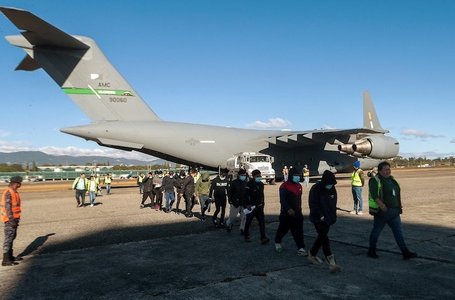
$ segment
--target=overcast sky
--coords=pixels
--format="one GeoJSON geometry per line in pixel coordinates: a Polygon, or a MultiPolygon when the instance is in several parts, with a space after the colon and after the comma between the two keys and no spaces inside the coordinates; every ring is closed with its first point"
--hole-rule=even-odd
{"type": "MultiPolygon", "coordinates": [[[[455,134],[453,116],[455,105],[455,1],[302,1],[231,0],[227,1],[198,0],[108,1],[20,1],[3,1],[0,5],[26,9],[69,34],[85,35],[95,39],[105,54],[154,111],[164,120],[247,128],[265,128],[301,130],[328,128],[354,128],[362,126],[362,92],[369,89],[381,122],[400,143],[400,154],[406,156],[438,156],[455,155],[455,134]]],[[[0,151],[39,150],[52,154],[132,156],[131,154],[114,150],[59,132],[60,128],[91,122],[43,71],[27,72],[13,70],[24,56],[24,52],[0,39],[0,76],[2,120],[0,124],[0,151]]],[[[0,19],[0,36],[19,34],[18,30],[2,15],[0,19]]]]}

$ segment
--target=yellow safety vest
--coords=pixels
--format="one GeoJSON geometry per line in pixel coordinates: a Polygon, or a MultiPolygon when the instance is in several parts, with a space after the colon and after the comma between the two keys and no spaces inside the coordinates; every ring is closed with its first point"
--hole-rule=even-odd
{"type": "Polygon", "coordinates": [[[310,174],[308,169],[304,168],[303,176],[306,177],[308,177],[310,174]]]}
{"type": "Polygon", "coordinates": [[[362,186],[362,183],[360,175],[361,169],[359,169],[355,171],[351,174],[351,185],[354,186],[362,186]]]}
{"type": "MultiPolygon", "coordinates": [[[[369,202],[368,200],[369,206],[369,212],[372,216],[373,215],[379,212],[379,208],[378,204],[375,199],[371,196],[371,192],[369,190],[369,202]]],[[[383,199],[382,198],[382,185],[381,181],[377,175],[373,177],[377,182],[378,186],[378,192],[379,198],[383,199]]]]}

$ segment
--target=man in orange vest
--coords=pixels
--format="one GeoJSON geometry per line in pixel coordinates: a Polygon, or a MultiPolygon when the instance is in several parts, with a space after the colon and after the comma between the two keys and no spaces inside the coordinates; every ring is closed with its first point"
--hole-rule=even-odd
{"type": "Polygon", "coordinates": [[[20,258],[15,258],[13,255],[13,242],[16,237],[18,227],[21,214],[21,202],[19,194],[17,191],[21,186],[22,181],[22,177],[18,176],[14,176],[10,178],[10,182],[7,188],[3,191],[1,201],[1,208],[2,220],[5,224],[4,231],[5,239],[4,237],[3,253],[3,257],[2,266],[10,266],[16,264],[14,261],[17,260],[23,260],[20,258]]]}

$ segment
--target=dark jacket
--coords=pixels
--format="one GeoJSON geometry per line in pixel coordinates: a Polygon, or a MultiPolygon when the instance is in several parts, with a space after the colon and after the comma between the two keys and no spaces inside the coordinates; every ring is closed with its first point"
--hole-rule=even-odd
{"type": "Polygon", "coordinates": [[[323,222],[327,224],[327,225],[331,225],[335,223],[337,218],[336,212],[337,200],[337,192],[334,185],[330,190],[326,190],[324,182],[320,181],[311,187],[309,194],[310,222],[314,223],[323,222]],[[320,217],[324,217],[323,221],[320,217]]]}
{"type": "Polygon", "coordinates": [[[291,181],[286,181],[279,187],[279,192],[281,207],[280,213],[283,215],[289,215],[288,210],[293,209],[296,214],[302,214],[302,187],[300,183],[295,183],[291,181]]]}
{"type": "Polygon", "coordinates": [[[245,207],[250,206],[263,207],[264,205],[264,184],[261,182],[256,182],[254,178],[249,180],[246,187],[247,191],[247,197],[244,198],[244,202],[240,204],[245,207]]]}
{"type": "Polygon", "coordinates": [[[162,181],[162,187],[165,193],[166,192],[174,192],[174,188],[175,180],[174,178],[169,176],[165,176],[162,181]]]}
{"type": "Polygon", "coordinates": [[[246,181],[241,181],[240,179],[236,179],[231,182],[231,183],[229,187],[228,194],[228,200],[230,204],[234,205],[234,207],[238,207],[243,203],[246,201],[244,200],[247,196],[246,181]]]}
{"type": "Polygon", "coordinates": [[[189,175],[183,180],[182,190],[184,195],[191,196],[194,194],[195,190],[195,184],[193,176],[189,175]]]}
{"type": "Polygon", "coordinates": [[[176,176],[175,179],[174,185],[176,189],[177,193],[182,194],[183,194],[183,183],[185,179],[185,177],[183,178],[179,176],[176,176]]]}
{"type": "Polygon", "coordinates": [[[143,186],[143,191],[145,192],[149,192],[153,191],[154,186],[153,183],[153,177],[150,177],[146,176],[143,180],[142,184],[143,186]]]}
{"type": "Polygon", "coordinates": [[[228,191],[229,185],[229,181],[227,177],[223,179],[221,179],[219,175],[216,178],[212,180],[210,188],[209,195],[211,197],[218,197],[216,198],[226,197],[228,191]]]}

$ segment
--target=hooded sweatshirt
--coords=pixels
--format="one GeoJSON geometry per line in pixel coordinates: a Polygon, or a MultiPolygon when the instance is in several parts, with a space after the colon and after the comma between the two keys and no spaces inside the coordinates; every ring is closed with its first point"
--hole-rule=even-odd
{"type": "Polygon", "coordinates": [[[196,185],[196,191],[197,195],[202,196],[208,196],[209,194],[211,182],[210,180],[210,176],[208,172],[204,172],[200,175],[202,176],[197,180],[196,185]]]}
{"type": "Polygon", "coordinates": [[[317,182],[310,190],[309,197],[310,217],[310,221],[313,223],[325,222],[327,225],[331,225],[335,223],[337,218],[336,212],[337,200],[337,192],[335,186],[337,182],[333,173],[327,170],[323,174],[321,181],[317,182]],[[332,185],[330,189],[325,188],[329,185],[332,185]]]}

